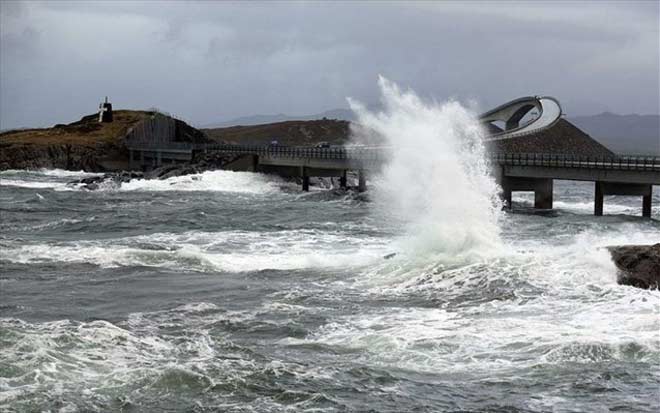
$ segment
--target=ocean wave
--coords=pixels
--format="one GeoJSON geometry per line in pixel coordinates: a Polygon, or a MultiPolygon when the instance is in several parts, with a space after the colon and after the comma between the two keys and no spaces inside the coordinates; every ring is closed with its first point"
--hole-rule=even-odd
{"type": "Polygon", "coordinates": [[[255,194],[266,194],[279,192],[281,187],[289,185],[289,183],[277,177],[248,172],[238,172],[218,170],[197,174],[174,177],[162,180],[155,180],[135,179],[120,185],[119,191],[216,191],[255,194]]]}
{"type": "MultiPolygon", "coordinates": [[[[593,214],[594,208],[594,201],[554,201],[553,205],[555,209],[584,212],[588,212],[589,214],[593,214]]],[[[614,203],[605,201],[603,207],[604,214],[624,214],[637,215],[641,214],[641,198],[638,206],[614,203]]]]}
{"type": "Polygon", "coordinates": [[[9,175],[23,175],[40,176],[69,178],[70,177],[85,177],[98,176],[104,173],[86,172],[82,170],[76,171],[57,169],[43,169],[39,169],[33,170],[29,169],[19,170],[13,169],[0,171],[0,176],[9,175]]]}
{"type": "MultiPolygon", "coordinates": [[[[226,372],[224,379],[238,380],[252,370],[252,362],[221,341],[211,339],[206,331],[200,330],[190,332],[184,337],[164,334],[156,335],[139,328],[133,331],[103,320],[84,322],[64,320],[42,323],[29,323],[14,319],[0,319],[0,328],[4,342],[0,360],[3,366],[12,366],[11,372],[0,379],[0,406],[11,403],[15,406],[20,404],[20,399],[29,398],[33,404],[40,399],[46,406],[52,397],[71,399],[75,396],[77,409],[85,410],[99,402],[85,389],[91,387],[113,388],[141,383],[156,389],[167,385],[167,381],[174,376],[183,381],[176,385],[210,387],[215,383],[209,377],[209,372],[226,372]],[[52,386],[50,394],[42,394],[43,383],[52,386]],[[205,366],[209,371],[198,371],[201,365],[205,366]],[[223,356],[218,358],[217,351],[223,356]]],[[[116,402],[109,395],[104,404],[116,402]]]]}
{"type": "MultiPolygon", "coordinates": [[[[154,192],[173,191],[210,191],[249,194],[269,194],[281,192],[282,189],[292,188],[296,185],[275,176],[255,173],[215,170],[196,174],[173,177],[161,180],[157,179],[134,179],[128,182],[115,182],[110,179],[104,180],[96,191],[154,192]]],[[[57,170],[29,171],[11,170],[4,172],[0,180],[0,185],[36,189],[53,189],[57,191],[73,191],[86,190],[82,184],[69,183],[72,178],[80,178],[100,175],[91,173],[57,170]]]]}
{"type": "Polygon", "coordinates": [[[13,245],[10,241],[0,252],[0,260],[21,264],[32,264],[56,262],[69,263],[86,263],[105,267],[132,266],[153,266],[198,271],[225,271],[234,272],[255,271],[268,269],[287,270],[320,267],[342,268],[363,265],[381,259],[388,249],[387,242],[375,237],[355,237],[339,232],[332,233],[310,230],[264,232],[232,231],[214,233],[206,232],[189,232],[180,234],[166,233],[116,239],[55,243],[25,244],[13,245]]]}
{"type": "Polygon", "coordinates": [[[660,363],[660,341],[657,335],[660,324],[655,313],[655,304],[648,299],[631,302],[629,297],[595,304],[591,302],[552,300],[546,297],[535,300],[494,301],[471,307],[415,308],[389,308],[336,318],[320,327],[305,338],[286,338],[280,343],[292,346],[316,345],[354,353],[356,363],[367,365],[427,372],[486,374],[504,374],[508,371],[522,371],[544,365],[560,365],[567,362],[590,363],[628,361],[647,363],[660,363]]]}
{"type": "Polygon", "coordinates": [[[357,116],[359,127],[353,129],[352,138],[358,143],[367,143],[376,136],[387,145],[398,149],[387,154],[378,177],[380,184],[373,187],[374,213],[389,218],[393,217],[403,223],[402,248],[411,253],[430,253],[448,251],[459,254],[466,250],[498,248],[500,239],[501,203],[497,194],[498,188],[489,171],[481,126],[476,116],[456,101],[448,101],[442,104],[424,101],[411,90],[403,91],[394,83],[381,76],[378,81],[383,105],[381,111],[372,111],[359,102],[349,99],[349,104],[357,116]]]}
{"type": "MultiPolygon", "coordinates": [[[[192,400],[204,392],[204,403],[232,403],[238,400],[271,403],[274,407],[292,403],[272,398],[263,399],[256,388],[260,386],[279,387],[278,377],[288,377],[288,384],[281,384],[281,393],[298,383],[332,377],[327,368],[268,359],[227,339],[221,330],[230,325],[234,332],[238,325],[247,330],[267,324],[280,328],[286,327],[290,321],[270,321],[274,308],[260,308],[244,312],[227,311],[212,303],[194,302],[166,310],[130,314],[124,322],[59,320],[39,323],[0,317],[0,335],[3,341],[3,350],[0,354],[0,365],[4,368],[0,380],[0,410],[5,407],[41,410],[51,406],[54,399],[66,404],[69,410],[98,410],[100,405],[105,410],[122,410],[134,403],[157,411],[165,407],[157,395],[174,391],[180,397],[192,400]],[[106,390],[93,393],[89,388],[106,390]]],[[[315,395],[303,396],[301,402],[315,395]]]]}
{"type": "Polygon", "coordinates": [[[5,186],[26,188],[37,189],[62,189],[66,188],[66,183],[59,182],[41,181],[28,180],[18,179],[12,179],[0,178],[0,186],[5,186]]]}
{"type": "Polygon", "coordinates": [[[412,297],[441,296],[448,302],[466,304],[494,300],[513,300],[524,296],[541,294],[549,288],[563,288],[587,289],[597,286],[599,291],[616,289],[616,269],[606,248],[610,245],[625,244],[650,244],[658,241],[658,232],[652,228],[642,227],[637,222],[628,225],[618,224],[617,229],[621,232],[609,231],[611,237],[603,238],[601,229],[587,230],[569,237],[560,236],[557,240],[550,239],[546,242],[539,243],[537,238],[527,239],[513,239],[505,242],[497,249],[466,249],[457,252],[453,250],[417,253],[400,250],[396,241],[389,245],[391,250],[399,252],[392,258],[373,262],[361,270],[355,282],[358,287],[380,295],[408,295],[412,297]]]}

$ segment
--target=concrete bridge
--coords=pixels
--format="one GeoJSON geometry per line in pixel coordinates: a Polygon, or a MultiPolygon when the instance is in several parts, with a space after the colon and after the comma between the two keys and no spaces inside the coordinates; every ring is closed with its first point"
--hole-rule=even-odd
{"type": "MultiPolygon", "coordinates": [[[[595,182],[594,215],[602,215],[604,195],[633,195],[642,197],[642,216],[651,217],[652,191],[654,185],[660,185],[660,157],[627,156],[601,157],[532,153],[511,154],[494,153],[489,156],[494,176],[502,188],[502,197],[511,208],[512,191],[531,191],[535,193],[534,207],[540,209],[551,209],[553,205],[553,183],[554,179],[595,182]]],[[[343,147],[331,148],[231,145],[217,144],[163,144],[156,146],[129,146],[132,166],[159,166],[166,162],[192,161],[196,156],[206,153],[220,153],[236,155],[238,159],[226,165],[226,169],[270,173],[291,177],[301,177],[303,190],[309,190],[309,177],[338,177],[341,187],[347,187],[347,171],[356,171],[358,176],[358,190],[366,191],[366,173],[376,173],[387,159],[389,153],[393,148],[375,147],[366,148],[362,147],[354,148],[343,147]]]]}
{"type": "MultiPolygon", "coordinates": [[[[535,209],[551,209],[553,204],[553,180],[558,179],[563,180],[590,181],[595,183],[594,214],[603,215],[603,201],[605,195],[634,195],[642,197],[642,216],[651,217],[652,185],[660,185],[660,157],[608,156],[596,157],[535,153],[491,153],[490,160],[494,177],[502,188],[502,196],[510,209],[513,191],[533,191],[535,195],[535,209]]],[[[335,147],[331,148],[202,144],[163,142],[160,136],[148,136],[144,133],[139,136],[147,142],[143,142],[127,139],[131,167],[147,168],[160,166],[165,162],[189,162],[202,153],[222,153],[236,155],[238,159],[226,165],[227,169],[270,173],[301,178],[303,191],[309,190],[309,177],[338,177],[341,187],[347,186],[347,171],[356,171],[358,176],[358,190],[366,190],[366,173],[376,173],[388,158],[388,153],[397,148],[375,147],[335,147]]],[[[481,115],[479,119],[489,134],[487,141],[502,141],[536,134],[549,128],[559,121],[562,114],[561,106],[555,98],[547,96],[527,96],[510,101],[481,115]]]]}

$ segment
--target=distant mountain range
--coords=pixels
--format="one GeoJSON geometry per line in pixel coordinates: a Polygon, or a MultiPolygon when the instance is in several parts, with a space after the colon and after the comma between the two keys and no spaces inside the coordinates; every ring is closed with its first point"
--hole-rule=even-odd
{"type": "MultiPolygon", "coordinates": [[[[597,115],[568,117],[567,120],[616,153],[639,154],[644,154],[660,156],[660,115],[639,115],[635,114],[623,115],[606,112],[597,115]]],[[[335,109],[313,115],[293,116],[283,114],[271,115],[259,115],[243,117],[204,126],[202,128],[218,128],[241,125],[245,126],[265,124],[296,120],[334,119],[351,121],[355,120],[355,116],[350,109],[335,109]]]]}
{"type": "Polygon", "coordinates": [[[637,154],[644,154],[660,156],[660,115],[639,115],[635,114],[621,115],[605,112],[597,115],[573,117],[566,119],[616,153],[637,154]]]}

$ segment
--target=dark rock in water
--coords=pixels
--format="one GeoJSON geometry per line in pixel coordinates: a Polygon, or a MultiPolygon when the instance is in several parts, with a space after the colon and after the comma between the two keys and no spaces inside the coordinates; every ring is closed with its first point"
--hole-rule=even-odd
{"type": "Polygon", "coordinates": [[[192,163],[187,163],[164,165],[146,172],[132,171],[122,171],[107,173],[103,175],[85,178],[69,182],[68,185],[75,185],[87,190],[95,190],[100,188],[102,183],[109,183],[117,186],[135,179],[158,179],[162,180],[179,176],[198,174],[207,171],[220,169],[229,162],[236,159],[236,155],[217,153],[197,155],[192,163]]]}
{"type": "Polygon", "coordinates": [[[170,172],[175,170],[181,166],[174,164],[172,165],[167,165],[156,168],[151,170],[147,172],[145,172],[144,177],[146,179],[155,179],[160,178],[164,175],[170,172]]]}
{"type": "Polygon", "coordinates": [[[133,179],[144,179],[145,177],[143,173],[138,171],[121,171],[112,175],[122,182],[128,182],[133,179]]]}
{"type": "Polygon", "coordinates": [[[628,285],[646,289],[660,289],[660,243],[653,245],[637,245],[615,246],[608,248],[611,254],[612,258],[618,269],[618,275],[617,280],[619,284],[628,285]]]}
{"type": "Polygon", "coordinates": [[[140,179],[144,178],[143,172],[129,171],[122,171],[115,173],[108,173],[103,175],[88,177],[73,181],[68,182],[67,185],[79,185],[80,189],[91,190],[95,190],[99,189],[101,184],[107,182],[118,184],[131,181],[133,179],[140,179]]]}
{"type": "Polygon", "coordinates": [[[172,177],[188,175],[197,174],[204,171],[194,166],[188,165],[184,165],[176,169],[171,170],[159,176],[158,179],[167,179],[172,177]]]}
{"type": "Polygon", "coordinates": [[[157,168],[145,173],[144,176],[145,179],[159,179],[164,180],[173,177],[193,174],[202,173],[204,169],[197,166],[198,165],[184,164],[174,164],[172,165],[167,165],[157,168]]]}
{"type": "Polygon", "coordinates": [[[398,254],[394,253],[391,253],[386,255],[382,258],[386,259],[390,259],[393,258],[398,254]]]}

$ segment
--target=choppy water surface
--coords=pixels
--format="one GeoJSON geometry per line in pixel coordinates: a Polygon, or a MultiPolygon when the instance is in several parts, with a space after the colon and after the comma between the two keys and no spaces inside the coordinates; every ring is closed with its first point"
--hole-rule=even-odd
{"type": "Polygon", "coordinates": [[[640,198],[607,197],[604,218],[591,217],[592,185],[556,183],[556,215],[503,214],[498,248],[478,248],[435,245],[416,252],[401,223],[373,213],[374,203],[369,198],[327,189],[303,193],[293,185],[271,177],[247,173],[217,172],[89,192],[66,187],[64,183],[80,174],[61,171],[11,171],[0,174],[1,237],[0,242],[0,410],[11,411],[158,411],[256,411],[311,410],[438,411],[467,410],[532,411],[658,411],[660,393],[660,294],[615,284],[615,270],[602,246],[623,243],[648,243],[660,241],[660,188],[655,187],[654,221],[641,219],[640,198]],[[394,259],[383,260],[383,254],[400,252],[394,259]]]}
{"type": "MultiPolygon", "coordinates": [[[[376,132],[393,151],[364,196],[325,188],[302,194],[295,185],[267,175],[218,171],[157,181],[139,180],[90,192],[65,184],[83,173],[60,171],[7,171],[0,173],[0,291],[0,411],[391,411],[660,411],[660,293],[616,285],[616,272],[604,245],[660,242],[660,188],[655,188],[653,220],[641,219],[641,198],[607,197],[604,217],[592,217],[593,184],[555,183],[555,212],[546,216],[503,213],[485,161],[481,129],[472,115],[457,103],[429,104],[381,77],[383,112],[373,113],[351,100],[362,129],[352,131],[356,141],[376,132]]],[[[530,197],[515,200],[529,209],[530,197]]]]}

